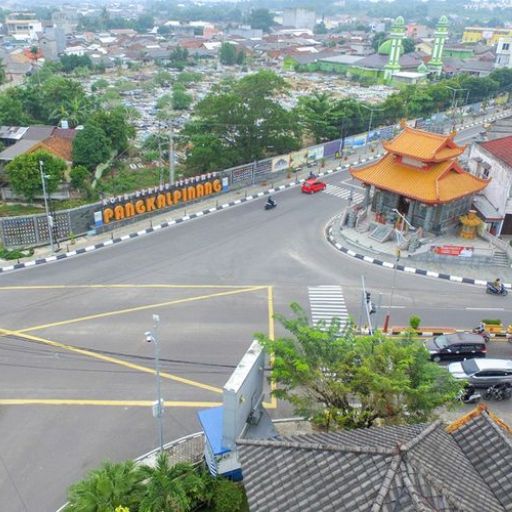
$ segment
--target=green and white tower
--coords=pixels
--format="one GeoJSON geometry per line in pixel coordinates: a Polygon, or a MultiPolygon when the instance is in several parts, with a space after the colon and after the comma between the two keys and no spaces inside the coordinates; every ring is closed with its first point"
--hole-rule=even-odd
{"type": "Polygon", "coordinates": [[[393,73],[400,71],[400,57],[403,52],[402,41],[405,36],[405,22],[403,17],[399,15],[394,22],[390,34],[391,45],[388,62],[384,68],[384,79],[387,81],[391,80],[393,73]]]}
{"type": "Polygon", "coordinates": [[[446,16],[441,16],[438,23],[436,30],[434,34],[434,44],[432,52],[432,56],[430,61],[428,65],[429,70],[439,76],[441,74],[443,65],[442,60],[443,51],[445,42],[448,37],[448,28],[449,22],[446,16]]]}

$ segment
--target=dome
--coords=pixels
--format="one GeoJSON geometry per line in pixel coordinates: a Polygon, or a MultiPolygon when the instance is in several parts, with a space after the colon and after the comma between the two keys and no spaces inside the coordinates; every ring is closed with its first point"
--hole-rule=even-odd
{"type": "Polygon", "coordinates": [[[398,16],[395,21],[394,24],[394,26],[403,26],[405,25],[405,21],[403,17],[402,16],[398,16]]]}
{"type": "MultiPolygon", "coordinates": [[[[388,55],[391,53],[392,39],[388,39],[382,43],[381,44],[378,48],[378,49],[377,53],[381,55],[388,55]]],[[[401,56],[404,52],[403,47],[401,44],[400,50],[400,54],[401,56]]]]}
{"type": "Polygon", "coordinates": [[[428,71],[428,69],[424,62],[421,62],[418,67],[417,70],[419,73],[427,73],[428,71]]]}
{"type": "Polygon", "coordinates": [[[440,17],[438,24],[441,25],[448,25],[449,23],[448,18],[444,15],[440,17]]]}

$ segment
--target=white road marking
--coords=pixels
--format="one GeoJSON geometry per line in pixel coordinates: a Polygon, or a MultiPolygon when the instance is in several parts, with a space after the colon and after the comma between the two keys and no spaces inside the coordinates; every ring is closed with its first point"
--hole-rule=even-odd
{"type": "Polygon", "coordinates": [[[308,291],[311,313],[312,323],[316,324],[320,321],[324,320],[328,326],[334,317],[340,319],[340,329],[345,328],[349,315],[346,306],[341,286],[335,285],[326,285],[322,286],[314,286],[308,287],[308,291]]]}

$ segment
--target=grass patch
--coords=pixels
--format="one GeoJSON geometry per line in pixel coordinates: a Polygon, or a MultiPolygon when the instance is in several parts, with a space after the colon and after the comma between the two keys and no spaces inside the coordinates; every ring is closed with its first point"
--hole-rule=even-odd
{"type": "MultiPolygon", "coordinates": [[[[144,188],[158,186],[160,183],[160,169],[152,168],[148,168],[133,170],[124,168],[120,170],[113,172],[104,175],[98,183],[96,188],[98,192],[102,192],[107,195],[116,195],[135,191],[144,188]]],[[[163,174],[164,183],[166,180],[168,171],[164,169],[163,174]]]]}
{"type": "Polygon", "coordinates": [[[0,203],[0,217],[20,216],[25,215],[37,214],[44,213],[44,209],[36,206],[32,206],[26,205],[16,204],[0,203]]]}

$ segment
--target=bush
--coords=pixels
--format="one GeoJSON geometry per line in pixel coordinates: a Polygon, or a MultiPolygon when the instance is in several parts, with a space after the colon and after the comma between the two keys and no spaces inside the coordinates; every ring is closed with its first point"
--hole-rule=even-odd
{"type": "Polygon", "coordinates": [[[492,325],[501,325],[502,323],[502,321],[498,319],[483,319],[481,322],[485,324],[492,325]]]}
{"type": "Polygon", "coordinates": [[[242,511],[246,499],[242,487],[238,484],[232,481],[222,478],[217,478],[214,483],[214,493],[211,508],[212,512],[238,512],[242,511]]]}
{"type": "Polygon", "coordinates": [[[421,322],[421,318],[419,316],[415,315],[411,315],[411,316],[409,319],[409,324],[412,329],[416,330],[418,329],[421,322]]]}
{"type": "Polygon", "coordinates": [[[31,256],[34,254],[34,250],[32,248],[28,249],[21,249],[9,250],[4,248],[0,245],[0,259],[11,260],[15,260],[31,256]]]}

